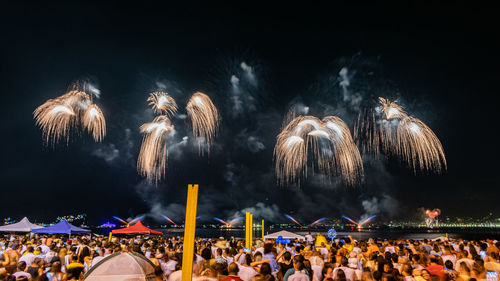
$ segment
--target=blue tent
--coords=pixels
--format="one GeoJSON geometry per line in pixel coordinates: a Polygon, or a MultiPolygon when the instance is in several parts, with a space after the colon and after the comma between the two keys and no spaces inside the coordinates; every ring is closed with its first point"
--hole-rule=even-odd
{"type": "Polygon", "coordinates": [[[86,229],[80,228],[73,225],[72,225],[65,220],[62,221],[54,225],[43,228],[37,229],[33,229],[32,232],[35,233],[56,234],[77,234],[90,233],[91,231],[86,229]]]}

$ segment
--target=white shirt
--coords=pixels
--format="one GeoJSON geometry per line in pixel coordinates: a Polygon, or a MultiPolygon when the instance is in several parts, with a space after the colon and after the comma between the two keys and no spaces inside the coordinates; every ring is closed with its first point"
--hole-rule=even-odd
{"type": "Polygon", "coordinates": [[[177,261],[173,260],[170,260],[165,263],[162,263],[161,266],[162,270],[166,276],[168,276],[174,272],[176,267],[177,261]]]}
{"type": "Polygon", "coordinates": [[[352,269],[348,267],[340,266],[342,267],[335,268],[332,274],[332,276],[334,280],[336,279],[338,270],[341,269],[343,270],[346,276],[346,279],[349,281],[354,281],[356,280],[355,275],[355,271],[352,269]]]}
{"type": "Polygon", "coordinates": [[[323,257],[323,258],[326,262],[328,255],[329,252],[327,248],[319,248],[320,252],[323,257]]]}
{"type": "Polygon", "coordinates": [[[177,270],[179,271],[172,272],[168,278],[168,281],[181,281],[182,277],[182,270],[177,270]]]}
{"type": "Polygon", "coordinates": [[[238,276],[244,281],[251,281],[257,274],[257,273],[253,268],[249,266],[239,265],[239,269],[238,276]]]}
{"type": "Polygon", "coordinates": [[[306,241],[311,243],[315,241],[314,240],[311,234],[307,234],[306,236],[305,234],[306,241]]]}
{"type": "Polygon", "coordinates": [[[264,248],[262,247],[257,248],[254,252],[254,254],[257,252],[261,252],[259,253],[264,254],[264,248]]]}
{"type": "Polygon", "coordinates": [[[405,276],[404,279],[404,281],[416,281],[416,279],[411,275],[407,276],[405,276]]]}
{"type": "Polygon", "coordinates": [[[466,264],[469,268],[469,269],[473,269],[472,268],[475,262],[474,261],[474,260],[467,258],[464,258],[457,260],[455,266],[455,270],[457,270],[457,272],[460,267],[461,262],[465,262],[466,264]]]}
{"type": "Polygon", "coordinates": [[[50,248],[47,246],[43,244],[40,245],[41,251],[41,253],[46,254],[50,251],[50,248]]]}
{"type": "Polygon", "coordinates": [[[395,250],[393,246],[389,246],[385,248],[385,252],[395,253],[395,250]]]}
{"type": "Polygon", "coordinates": [[[294,271],[296,272],[288,277],[288,281],[312,281],[310,280],[309,280],[309,276],[302,270],[300,271],[294,271]]]}
{"type": "Polygon", "coordinates": [[[311,268],[313,271],[313,275],[318,281],[321,280],[322,274],[323,266],[317,265],[312,265],[311,268]]]}
{"type": "Polygon", "coordinates": [[[96,256],[96,257],[92,259],[91,266],[92,267],[97,264],[97,263],[103,259],[105,258],[101,256],[96,256]]]}
{"type": "Polygon", "coordinates": [[[457,259],[455,255],[442,255],[441,258],[443,259],[443,263],[447,261],[448,260],[449,260],[453,263],[453,267],[455,267],[457,259]]]}
{"type": "Polygon", "coordinates": [[[24,255],[19,259],[18,263],[19,262],[24,261],[26,264],[28,268],[33,262],[36,257],[33,253],[28,253],[24,255]]]}
{"type": "Polygon", "coordinates": [[[19,271],[17,272],[16,272],[12,275],[17,279],[19,277],[23,276],[27,277],[28,280],[32,280],[31,274],[23,271],[19,271]]]}

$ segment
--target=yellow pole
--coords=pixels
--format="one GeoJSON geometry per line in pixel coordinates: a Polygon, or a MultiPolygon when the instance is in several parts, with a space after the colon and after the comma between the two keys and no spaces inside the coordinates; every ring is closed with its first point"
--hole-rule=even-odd
{"type": "Polygon", "coordinates": [[[249,241],[250,237],[249,233],[250,229],[249,225],[250,221],[250,213],[248,212],[246,212],[246,218],[245,223],[246,221],[245,232],[245,248],[250,248],[250,243],[249,241]]]}
{"type": "Polygon", "coordinates": [[[196,224],[197,201],[198,195],[198,184],[190,185],[189,183],[188,188],[188,192],[187,196],[186,209],[185,226],[183,246],[182,275],[182,281],[191,281],[192,279],[193,258],[194,254],[194,244],[196,224]]]}
{"type": "Polygon", "coordinates": [[[264,243],[264,219],[262,219],[262,230],[261,228],[262,236],[262,240],[264,243]]]}
{"type": "Polygon", "coordinates": [[[250,237],[249,242],[250,243],[249,248],[251,248],[253,244],[253,215],[254,214],[250,213],[250,235],[249,233],[250,237]]]}
{"type": "Polygon", "coordinates": [[[108,242],[110,242],[112,238],[112,233],[110,230],[109,235],[108,242]]]}

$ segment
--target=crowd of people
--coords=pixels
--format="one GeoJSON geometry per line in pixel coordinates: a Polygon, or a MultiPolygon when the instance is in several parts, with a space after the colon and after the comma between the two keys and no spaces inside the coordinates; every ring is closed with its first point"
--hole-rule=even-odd
{"type": "MultiPolygon", "coordinates": [[[[330,241],[320,234],[313,236],[309,234],[304,241],[295,240],[285,244],[268,241],[255,240],[253,248],[245,248],[245,241],[238,239],[197,239],[195,243],[195,254],[193,258],[193,281],[449,281],[453,280],[464,281],[498,280],[500,243],[493,240],[470,241],[445,239],[436,241],[399,239],[393,240],[371,239],[360,241],[347,237],[330,241]]],[[[7,280],[49,281],[82,280],[86,272],[106,257],[117,252],[134,252],[145,256],[154,266],[156,280],[181,281],[182,269],[182,237],[146,236],[123,237],[87,236],[74,237],[70,240],[56,235],[46,236],[6,235],[0,239],[0,281],[7,280]]]]}

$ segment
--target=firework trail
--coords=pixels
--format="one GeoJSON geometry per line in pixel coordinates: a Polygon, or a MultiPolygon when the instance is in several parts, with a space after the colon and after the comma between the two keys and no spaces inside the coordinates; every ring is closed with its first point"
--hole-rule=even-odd
{"type": "Polygon", "coordinates": [[[229,220],[229,225],[232,226],[236,224],[240,221],[243,220],[243,217],[238,217],[234,219],[233,218],[230,222],[229,220]]]}
{"type": "Polygon", "coordinates": [[[355,138],[363,153],[371,152],[377,155],[382,152],[388,155],[393,155],[397,156],[411,168],[415,174],[419,170],[426,172],[432,171],[440,173],[446,170],[447,163],[442,145],[437,137],[434,133],[425,123],[418,119],[408,115],[406,111],[394,101],[390,101],[383,98],[379,98],[379,105],[373,110],[366,110],[358,116],[358,119],[355,125],[355,138]]]}
{"type": "Polygon", "coordinates": [[[166,220],[170,222],[175,226],[177,226],[177,224],[175,222],[165,215],[162,214],[161,216],[166,220]]]}
{"type": "Polygon", "coordinates": [[[321,120],[313,116],[298,116],[288,123],[277,137],[277,141],[274,149],[275,167],[278,183],[282,185],[294,182],[300,183],[300,179],[307,176],[307,166],[308,152],[312,151],[312,159],[316,161],[313,167],[317,166],[320,172],[330,177],[338,174],[342,175],[345,182],[350,185],[354,185],[360,181],[363,175],[362,159],[350,133],[348,126],[339,118],[334,116],[328,116],[321,120]]]}
{"type": "Polygon", "coordinates": [[[372,219],[376,217],[376,215],[374,215],[360,222],[358,225],[361,227],[365,224],[372,220],[372,219]]]}
{"type": "Polygon", "coordinates": [[[350,218],[345,216],[342,216],[342,218],[343,218],[358,226],[359,226],[359,224],[350,218]]]}
{"type": "Polygon", "coordinates": [[[302,227],[302,225],[295,219],[289,215],[288,214],[284,214],[285,217],[289,219],[296,224],[302,227]]]}
{"type": "Polygon", "coordinates": [[[324,217],[322,218],[321,218],[315,221],[308,226],[312,226],[320,223],[325,220],[327,219],[324,217]]]}
{"type": "Polygon", "coordinates": [[[81,82],[77,81],[70,86],[68,92],[54,99],[50,99],[35,109],[33,113],[36,125],[42,129],[42,137],[46,146],[50,145],[54,146],[58,143],[64,140],[68,145],[70,136],[72,130],[79,129],[86,129],[93,137],[96,142],[100,142],[104,137],[106,133],[106,125],[104,117],[99,107],[93,103],[93,98],[99,96],[99,91],[87,82],[81,82]]]}
{"type": "Polygon", "coordinates": [[[145,176],[148,182],[154,182],[156,183],[164,177],[167,164],[168,151],[167,148],[167,141],[168,133],[174,129],[174,127],[166,116],[162,115],[155,118],[152,122],[144,124],[140,127],[140,130],[144,135],[138,159],[137,168],[140,175],[145,176]]]}
{"type": "MultiPolygon", "coordinates": [[[[199,92],[195,92],[192,96],[188,102],[186,109],[191,119],[192,123],[193,136],[196,138],[200,137],[204,139],[208,146],[208,152],[217,132],[220,120],[220,117],[216,107],[212,102],[210,98],[206,94],[199,92]]],[[[203,154],[202,144],[200,141],[199,146],[199,150],[200,154],[203,154]]]]}
{"type": "Polygon", "coordinates": [[[213,219],[227,226],[230,226],[230,224],[221,219],[217,218],[218,217],[213,217],[213,219]]]}
{"type": "Polygon", "coordinates": [[[111,216],[116,220],[117,220],[126,225],[128,225],[127,221],[124,220],[118,217],[114,216],[111,216]]]}
{"type": "Polygon", "coordinates": [[[127,226],[130,225],[135,222],[140,220],[144,219],[145,216],[141,216],[137,217],[133,219],[128,222],[127,226]]]}
{"type": "Polygon", "coordinates": [[[152,108],[156,113],[169,116],[173,116],[177,111],[177,105],[174,99],[166,93],[164,92],[152,92],[147,100],[152,108]]]}

